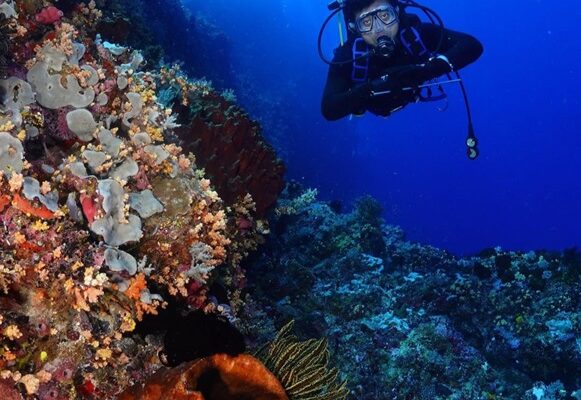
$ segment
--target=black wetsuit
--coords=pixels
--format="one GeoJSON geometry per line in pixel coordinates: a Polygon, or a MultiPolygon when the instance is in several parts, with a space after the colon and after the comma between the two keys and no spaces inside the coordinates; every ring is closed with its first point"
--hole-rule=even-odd
{"type": "MultiPolygon", "coordinates": [[[[402,44],[398,40],[395,54],[388,59],[378,56],[371,56],[369,61],[368,80],[364,83],[352,81],[353,64],[331,65],[328,76],[322,102],[322,114],[328,120],[337,120],[351,114],[362,114],[367,111],[382,116],[388,116],[394,110],[416,100],[418,92],[408,91],[395,91],[387,95],[371,97],[371,82],[385,74],[392,67],[426,63],[427,58],[413,56],[407,53],[402,44]]],[[[467,34],[446,30],[442,46],[438,53],[446,56],[455,70],[459,70],[477,60],[483,52],[483,47],[478,40],[467,34]]],[[[425,23],[415,25],[426,47],[431,51],[435,50],[440,39],[441,29],[436,25],[425,23]]],[[[335,50],[334,63],[353,59],[352,49],[355,38],[351,38],[347,43],[335,50]]],[[[424,79],[420,78],[410,83],[414,86],[422,84],[424,79]]]]}

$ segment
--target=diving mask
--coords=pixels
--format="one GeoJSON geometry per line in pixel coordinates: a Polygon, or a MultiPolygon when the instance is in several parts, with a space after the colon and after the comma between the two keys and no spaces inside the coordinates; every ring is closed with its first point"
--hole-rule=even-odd
{"type": "Polygon", "coordinates": [[[377,19],[383,24],[384,28],[392,25],[398,21],[398,16],[396,11],[393,6],[386,5],[388,6],[382,6],[372,11],[363,14],[356,18],[356,27],[359,33],[363,34],[371,32],[375,29],[376,30],[380,30],[375,27],[375,20],[377,19]]]}

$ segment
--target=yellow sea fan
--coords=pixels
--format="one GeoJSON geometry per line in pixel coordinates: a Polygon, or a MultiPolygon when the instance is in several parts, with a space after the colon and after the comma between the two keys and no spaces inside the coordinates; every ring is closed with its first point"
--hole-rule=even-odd
{"type": "Polygon", "coordinates": [[[301,341],[291,333],[295,321],[291,321],[281,329],[274,341],[258,351],[256,355],[265,365],[281,382],[291,400],[345,400],[349,393],[345,381],[341,382],[338,381],[339,370],[329,367],[329,353],[327,343],[325,339],[301,341]]]}

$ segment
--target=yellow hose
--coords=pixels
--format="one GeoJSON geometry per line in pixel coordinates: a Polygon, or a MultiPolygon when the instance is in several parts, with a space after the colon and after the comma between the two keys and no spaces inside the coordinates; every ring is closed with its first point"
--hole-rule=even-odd
{"type": "Polygon", "coordinates": [[[341,17],[339,13],[338,15],[338,24],[339,34],[341,46],[345,45],[344,44],[343,30],[342,26],[341,17]]]}

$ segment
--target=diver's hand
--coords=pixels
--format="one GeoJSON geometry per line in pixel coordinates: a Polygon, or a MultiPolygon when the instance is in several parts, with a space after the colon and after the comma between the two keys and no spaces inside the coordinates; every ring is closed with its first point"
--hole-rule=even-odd
{"type": "Polygon", "coordinates": [[[422,77],[425,81],[431,80],[443,75],[452,71],[452,67],[445,57],[441,58],[436,57],[429,60],[424,66],[422,77]]]}
{"type": "Polygon", "coordinates": [[[436,78],[452,71],[452,67],[448,62],[441,58],[433,58],[424,64],[416,65],[403,73],[400,78],[409,85],[414,86],[420,85],[425,82],[436,78]]]}
{"type": "Polygon", "coordinates": [[[371,81],[370,84],[371,93],[373,94],[383,92],[389,92],[400,91],[403,87],[400,81],[397,80],[387,74],[382,76],[371,81]]]}
{"type": "Polygon", "coordinates": [[[405,65],[403,66],[398,66],[389,68],[383,71],[383,75],[382,76],[371,81],[370,85],[372,92],[384,92],[388,91],[392,92],[399,91],[408,84],[407,80],[401,78],[405,75],[412,73],[412,70],[417,66],[411,65],[405,65]]]}
{"type": "Polygon", "coordinates": [[[444,56],[443,58],[434,57],[424,64],[413,64],[402,67],[398,67],[398,69],[392,72],[390,75],[393,79],[399,80],[403,87],[412,86],[410,87],[418,86],[425,82],[429,81],[452,71],[452,67],[444,56]]]}
{"type": "Polygon", "coordinates": [[[436,78],[444,74],[452,71],[452,67],[447,61],[442,58],[434,57],[424,64],[410,64],[401,66],[397,66],[389,68],[384,71],[384,75],[379,78],[375,79],[370,82],[370,86],[372,93],[383,92],[398,92],[407,87],[417,87],[425,82],[436,78]]]}
{"type": "Polygon", "coordinates": [[[400,91],[404,88],[417,86],[419,81],[425,72],[424,71],[424,65],[409,64],[409,65],[398,66],[389,68],[383,71],[384,75],[376,79],[371,81],[371,90],[374,92],[386,92],[384,91],[396,92],[400,91]]]}

